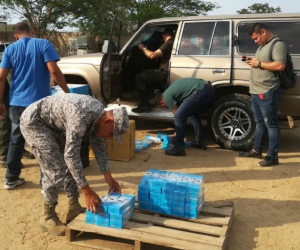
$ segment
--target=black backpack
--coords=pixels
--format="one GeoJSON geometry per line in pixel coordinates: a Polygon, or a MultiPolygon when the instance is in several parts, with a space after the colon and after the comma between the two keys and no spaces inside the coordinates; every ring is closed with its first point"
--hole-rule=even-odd
{"type": "MultiPolygon", "coordinates": [[[[286,65],[284,70],[283,71],[279,71],[275,73],[279,80],[280,84],[280,86],[284,89],[294,88],[296,83],[296,77],[294,72],[292,59],[288,51],[287,56],[286,65]]],[[[276,39],[272,42],[269,53],[269,57],[270,61],[274,61],[272,59],[272,53],[274,45],[279,41],[283,41],[280,39],[276,39]]]]}

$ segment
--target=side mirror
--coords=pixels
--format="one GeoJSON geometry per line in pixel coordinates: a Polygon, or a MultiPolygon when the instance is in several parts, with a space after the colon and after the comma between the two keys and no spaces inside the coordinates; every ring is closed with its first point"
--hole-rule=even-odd
{"type": "Polygon", "coordinates": [[[104,54],[105,53],[109,53],[107,52],[113,53],[117,53],[117,47],[115,43],[115,42],[107,40],[103,40],[101,52],[104,54]],[[109,44],[110,46],[110,51],[108,51],[108,50],[109,44]],[[109,43],[110,41],[110,44],[109,43]]]}

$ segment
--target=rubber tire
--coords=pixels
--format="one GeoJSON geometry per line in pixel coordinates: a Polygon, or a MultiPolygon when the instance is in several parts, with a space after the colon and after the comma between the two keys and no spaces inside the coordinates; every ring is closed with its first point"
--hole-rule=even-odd
{"type": "Polygon", "coordinates": [[[222,98],[215,103],[211,109],[208,119],[208,128],[210,128],[213,136],[216,142],[221,148],[233,150],[243,151],[248,150],[252,147],[254,138],[256,124],[254,118],[251,105],[251,97],[243,94],[232,94],[222,98]],[[238,140],[232,140],[223,135],[220,129],[218,122],[220,117],[224,111],[224,110],[235,107],[246,112],[249,117],[251,124],[250,128],[248,128],[248,133],[245,138],[238,140]]]}

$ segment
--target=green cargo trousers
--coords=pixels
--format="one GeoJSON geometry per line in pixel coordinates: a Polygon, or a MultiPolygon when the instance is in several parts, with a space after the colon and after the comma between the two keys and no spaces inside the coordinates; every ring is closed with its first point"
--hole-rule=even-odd
{"type": "MultiPolygon", "coordinates": [[[[11,122],[8,115],[7,116],[5,119],[0,119],[0,161],[6,161],[6,157],[8,149],[9,142],[10,140],[11,122]]],[[[3,96],[3,102],[5,105],[8,113],[9,103],[9,93],[10,87],[8,81],[6,81],[5,86],[5,88],[3,96]]]]}

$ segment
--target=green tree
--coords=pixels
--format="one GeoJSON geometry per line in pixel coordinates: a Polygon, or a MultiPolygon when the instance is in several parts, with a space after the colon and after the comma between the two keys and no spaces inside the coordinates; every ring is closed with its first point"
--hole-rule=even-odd
{"type": "Polygon", "coordinates": [[[84,1],[76,0],[10,0],[0,0],[0,8],[1,18],[5,20],[9,19],[8,15],[16,17],[20,19],[20,21],[25,21],[29,23],[35,32],[37,37],[45,37],[54,30],[61,29],[69,25],[73,20],[75,15],[79,16],[79,13],[86,8],[90,7],[88,3],[89,0],[84,1]]]}
{"type": "Polygon", "coordinates": [[[165,17],[193,16],[206,15],[207,12],[220,7],[217,3],[208,2],[197,0],[146,0],[142,1],[134,0],[125,0],[124,3],[127,8],[128,17],[130,22],[133,22],[138,29],[142,24],[150,19],[165,17]]]}
{"type": "Polygon", "coordinates": [[[140,28],[142,24],[151,19],[157,18],[168,17],[190,16],[197,15],[206,15],[207,12],[220,7],[217,3],[215,3],[197,0],[104,0],[100,1],[94,0],[93,4],[93,8],[87,10],[87,12],[82,15],[80,20],[77,25],[82,31],[87,31],[95,35],[97,34],[101,36],[107,36],[111,25],[111,17],[109,13],[116,15],[123,21],[123,34],[130,34],[140,28]]]}
{"type": "Polygon", "coordinates": [[[252,14],[269,13],[278,13],[282,12],[280,7],[278,6],[277,8],[271,7],[270,7],[268,3],[263,4],[257,3],[256,3],[246,8],[248,9],[244,8],[242,9],[237,11],[238,14],[252,14]]]}

